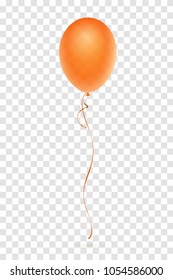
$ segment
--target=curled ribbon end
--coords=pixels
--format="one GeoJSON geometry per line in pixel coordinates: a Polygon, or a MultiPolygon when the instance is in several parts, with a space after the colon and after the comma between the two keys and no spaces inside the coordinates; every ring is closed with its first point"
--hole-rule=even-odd
{"type": "Polygon", "coordinates": [[[90,236],[89,235],[88,240],[91,239],[92,235],[93,235],[93,231],[91,229],[90,236]]]}

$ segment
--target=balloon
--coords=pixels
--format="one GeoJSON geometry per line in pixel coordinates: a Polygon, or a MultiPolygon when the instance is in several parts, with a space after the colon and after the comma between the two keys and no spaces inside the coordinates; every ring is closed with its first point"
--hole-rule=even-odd
{"type": "Polygon", "coordinates": [[[102,22],[94,18],[82,18],[75,21],[68,27],[64,33],[60,43],[60,51],[59,49],[60,60],[63,70],[70,81],[75,87],[84,92],[90,92],[94,91],[100,87],[107,80],[111,73],[113,69],[116,59],[116,44],[112,33],[108,27],[102,22]]]}

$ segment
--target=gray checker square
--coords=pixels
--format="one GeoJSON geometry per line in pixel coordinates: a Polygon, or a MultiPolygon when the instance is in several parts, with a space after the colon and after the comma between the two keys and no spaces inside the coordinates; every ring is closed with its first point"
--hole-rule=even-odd
{"type": "Polygon", "coordinates": [[[128,260],[132,258],[139,260],[168,259],[173,253],[173,109],[173,85],[172,81],[173,51],[173,36],[172,31],[173,1],[127,1],[116,0],[90,1],[66,1],[23,1],[1,0],[0,7],[0,150],[0,260],[54,260],[58,259],[69,260],[128,260]],[[86,132],[77,124],[76,115],[80,108],[80,100],[83,94],[71,85],[62,71],[58,55],[59,42],[65,29],[75,20],[86,16],[98,18],[106,23],[114,34],[117,43],[118,57],[115,68],[109,80],[88,98],[88,106],[87,117],[93,132],[95,147],[94,165],[88,182],[86,194],[87,204],[93,220],[94,233],[92,241],[88,241],[89,227],[82,201],[82,189],[88,165],[91,158],[91,144],[86,132]]]}

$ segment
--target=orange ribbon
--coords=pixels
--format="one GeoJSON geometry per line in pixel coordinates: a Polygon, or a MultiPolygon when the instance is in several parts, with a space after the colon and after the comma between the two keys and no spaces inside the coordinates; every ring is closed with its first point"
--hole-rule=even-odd
{"type": "Polygon", "coordinates": [[[88,108],[88,106],[85,102],[84,100],[85,96],[90,96],[90,93],[85,93],[82,98],[81,100],[81,104],[82,108],[80,110],[77,115],[77,118],[78,122],[82,128],[88,129],[90,135],[92,146],[92,155],[90,165],[87,172],[87,175],[86,175],[83,187],[83,201],[86,213],[87,217],[88,216],[90,223],[90,234],[88,238],[89,240],[92,237],[93,233],[93,229],[91,217],[90,217],[88,209],[86,204],[85,193],[86,185],[88,180],[89,174],[90,174],[93,163],[94,153],[94,146],[92,134],[90,129],[85,115],[84,110],[88,108]],[[85,125],[83,124],[81,124],[79,116],[81,112],[83,114],[84,122],[85,120],[85,125]],[[85,104],[85,108],[84,106],[85,104]]]}

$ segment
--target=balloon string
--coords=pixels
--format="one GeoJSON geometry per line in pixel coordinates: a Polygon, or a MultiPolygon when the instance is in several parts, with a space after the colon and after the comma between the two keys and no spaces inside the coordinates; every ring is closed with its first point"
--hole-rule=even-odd
{"type": "Polygon", "coordinates": [[[82,98],[81,101],[81,105],[82,107],[78,113],[77,116],[78,123],[79,123],[81,127],[88,129],[90,135],[92,146],[92,155],[90,165],[87,172],[87,175],[86,175],[83,187],[83,201],[86,213],[87,217],[88,216],[90,224],[90,234],[88,238],[89,240],[92,237],[93,233],[93,229],[91,217],[90,217],[88,209],[86,204],[85,193],[86,186],[89,175],[93,164],[94,152],[94,146],[92,134],[90,129],[85,115],[84,110],[88,108],[88,106],[85,102],[84,100],[85,96],[90,96],[90,94],[89,93],[85,93],[82,98]],[[85,123],[86,124],[81,124],[79,116],[82,112],[85,123]],[[84,106],[85,104],[85,108],[84,106]]]}

